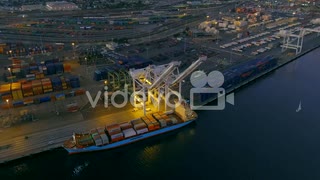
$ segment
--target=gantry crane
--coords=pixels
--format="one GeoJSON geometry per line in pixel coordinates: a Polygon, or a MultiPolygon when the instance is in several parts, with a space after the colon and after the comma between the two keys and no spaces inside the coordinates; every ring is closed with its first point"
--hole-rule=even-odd
{"type": "Polygon", "coordinates": [[[293,32],[289,31],[283,31],[279,33],[282,34],[284,38],[283,40],[282,51],[283,52],[288,49],[292,49],[296,50],[296,54],[297,54],[301,53],[303,46],[303,44],[304,36],[309,34],[313,32],[317,32],[319,37],[320,33],[320,27],[319,27],[311,29],[312,28],[300,28],[299,33],[300,34],[294,34],[293,32]]]}
{"type": "Polygon", "coordinates": [[[182,80],[194,71],[201,63],[207,59],[207,56],[203,56],[193,63],[185,70],[180,74],[178,68],[182,62],[174,61],[168,64],[157,66],[151,65],[146,68],[140,69],[134,70],[136,69],[130,69],[130,74],[133,79],[133,90],[137,95],[134,96],[134,105],[140,105],[144,108],[144,113],[146,113],[145,105],[152,102],[160,111],[160,104],[163,99],[165,103],[165,110],[167,110],[167,103],[166,95],[170,92],[175,92],[171,88],[178,84],[179,84],[179,88],[178,93],[181,94],[181,84],[182,80]],[[144,102],[142,96],[147,97],[144,102]]]}

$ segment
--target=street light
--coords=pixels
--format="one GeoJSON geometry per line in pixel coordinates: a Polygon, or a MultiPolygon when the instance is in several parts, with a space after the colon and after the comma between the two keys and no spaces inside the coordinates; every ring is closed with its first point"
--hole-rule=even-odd
{"type": "Polygon", "coordinates": [[[11,81],[13,84],[12,74],[11,69],[12,68],[8,67],[8,70],[10,74],[11,81]]]}
{"type": "Polygon", "coordinates": [[[9,50],[10,55],[12,58],[12,50],[9,50]]]}
{"type": "Polygon", "coordinates": [[[75,44],[73,41],[72,45],[73,49],[73,59],[75,56],[74,48],[75,44]]]}

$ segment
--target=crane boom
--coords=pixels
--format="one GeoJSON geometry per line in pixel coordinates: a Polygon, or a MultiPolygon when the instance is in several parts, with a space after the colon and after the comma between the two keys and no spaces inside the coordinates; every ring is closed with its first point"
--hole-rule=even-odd
{"type": "Polygon", "coordinates": [[[173,61],[175,62],[171,62],[167,68],[154,82],[148,89],[153,89],[159,86],[165,79],[165,78],[173,72],[177,66],[179,66],[181,62],[173,61]]]}
{"type": "Polygon", "coordinates": [[[202,56],[200,57],[199,58],[199,59],[193,63],[185,70],[171,83],[171,86],[175,85],[175,84],[180,82],[187,76],[195,70],[200,64],[207,59],[207,56],[202,56]]]}

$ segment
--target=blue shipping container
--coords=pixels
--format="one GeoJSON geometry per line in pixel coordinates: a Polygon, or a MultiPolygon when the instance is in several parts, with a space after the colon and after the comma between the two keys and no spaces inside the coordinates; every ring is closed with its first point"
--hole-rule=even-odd
{"type": "Polygon", "coordinates": [[[49,102],[51,100],[50,96],[47,96],[39,98],[40,103],[47,102],[49,102]]]}
{"type": "Polygon", "coordinates": [[[70,85],[71,83],[71,88],[79,88],[80,86],[80,82],[78,81],[71,81],[70,85]]]}
{"type": "Polygon", "coordinates": [[[63,73],[64,72],[64,68],[62,63],[55,63],[54,66],[55,64],[56,73],[59,74],[63,73]]]}
{"type": "Polygon", "coordinates": [[[12,103],[13,105],[13,107],[19,107],[24,106],[24,102],[22,101],[16,101],[12,103]]]}
{"type": "Polygon", "coordinates": [[[52,64],[48,64],[46,65],[47,69],[47,75],[52,75],[56,73],[56,72],[54,64],[50,63],[52,64]]]}
{"type": "Polygon", "coordinates": [[[100,81],[102,79],[101,72],[102,71],[97,70],[94,72],[94,77],[92,78],[96,81],[100,81]]]}

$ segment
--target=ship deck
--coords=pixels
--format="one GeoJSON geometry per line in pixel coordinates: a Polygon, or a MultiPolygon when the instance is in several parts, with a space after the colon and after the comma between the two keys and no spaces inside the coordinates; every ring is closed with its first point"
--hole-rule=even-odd
{"type": "MultiPolygon", "coordinates": [[[[71,138],[64,142],[63,146],[67,148],[70,148],[81,149],[81,147],[84,148],[92,146],[95,146],[93,139],[92,140],[92,144],[85,145],[80,145],[77,143],[73,142],[73,139],[71,138]]],[[[88,138],[86,137],[91,136],[90,130],[88,128],[87,131],[81,132],[75,132],[75,137],[78,141],[79,140],[83,138],[88,138]]],[[[184,122],[177,114],[173,112],[174,113],[168,113],[167,116],[170,117],[174,117],[177,121],[176,125],[184,122]]],[[[133,119],[129,119],[131,120],[123,121],[124,122],[131,123],[132,120],[135,120],[133,119]]],[[[152,130],[145,133],[151,132],[156,130],[152,130]]],[[[106,124],[106,125],[102,127],[104,127],[111,124],[106,124]]],[[[138,134],[134,136],[136,136],[138,136],[142,134],[138,134]]],[[[110,142],[110,138],[108,136],[109,140],[110,142]]],[[[123,139],[125,140],[126,139],[130,139],[128,138],[123,139]]],[[[129,138],[135,137],[133,136],[129,138]]],[[[155,113],[153,112],[154,113],[149,113],[151,114],[155,113]]],[[[141,118],[143,117],[138,117],[141,118]]],[[[95,127],[98,128],[100,127],[95,127]]],[[[105,132],[107,135],[106,131],[105,132]]],[[[113,143],[108,143],[111,144],[113,143]]],[[[134,118],[136,119],[138,118],[134,118]]],[[[162,129],[161,127],[160,129],[162,129]]]]}

